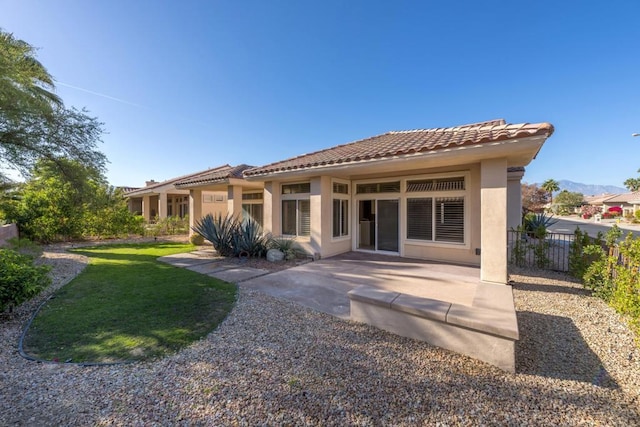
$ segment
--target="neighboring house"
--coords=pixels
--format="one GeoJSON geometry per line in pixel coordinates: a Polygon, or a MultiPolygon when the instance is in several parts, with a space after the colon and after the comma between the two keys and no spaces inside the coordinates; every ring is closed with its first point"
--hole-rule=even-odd
{"type": "MultiPolygon", "coordinates": [[[[152,181],[147,181],[145,187],[125,191],[124,195],[128,200],[129,210],[133,213],[142,215],[146,221],[151,222],[157,218],[163,219],[170,216],[183,217],[189,215],[190,209],[189,191],[175,187],[176,182],[186,179],[195,179],[200,176],[227,171],[233,167],[227,165],[218,167],[160,182],[152,181]]],[[[227,213],[227,195],[226,191],[208,191],[200,194],[198,215],[223,213],[223,215],[227,213]]]]}
{"type": "Polygon", "coordinates": [[[626,193],[615,195],[603,201],[603,212],[606,212],[609,208],[614,207],[618,207],[622,208],[623,216],[630,215],[634,215],[637,210],[640,210],[640,192],[635,192],[631,193],[626,193]]]}
{"type": "Polygon", "coordinates": [[[293,236],[317,257],[326,257],[353,250],[377,252],[413,258],[480,265],[483,282],[507,283],[507,229],[519,225],[521,217],[520,182],[526,165],[530,163],[554,129],[550,123],[525,124],[507,124],[503,119],[454,127],[391,132],[263,166],[243,170],[242,178],[223,178],[199,183],[197,179],[183,179],[175,187],[190,190],[194,216],[201,213],[197,207],[201,189],[227,189],[229,212],[237,215],[245,210],[249,200],[258,205],[265,231],[277,235],[293,236]]]}
{"type": "Polygon", "coordinates": [[[175,188],[190,195],[190,213],[190,227],[194,226],[196,221],[209,213],[199,201],[203,200],[203,195],[208,193],[223,194],[227,201],[225,213],[240,214],[244,218],[250,217],[256,220],[259,224],[263,225],[263,182],[247,182],[243,177],[243,172],[253,166],[243,164],[235,167],[227,166],[183,178],[175,182],[175,188]]]}
{"type": "Polygon", "coordinates": [[[607,212],[608,209],[612,207],[619,207],[623,210],[623,215],[634,215],[636,211],[640,210],[640,191],[636,192],[617,194],[605,194],[598,196],[586,196],[583,201],[587,204],[592,205],[600,208],[602,212],[607,212]]]}

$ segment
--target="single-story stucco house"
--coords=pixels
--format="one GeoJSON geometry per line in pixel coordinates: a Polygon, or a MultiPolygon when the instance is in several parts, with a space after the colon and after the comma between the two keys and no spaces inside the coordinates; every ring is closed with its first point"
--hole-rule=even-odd
{"type": "Polygon", "coordinates": [[[624,193],[615,195],[602,201],[602,209],[604,213],[610,208],[615,207],[619,207],[622,209],[623,215],[634,215],[636,211],[640,210],[640,192],[632,192],[628,193],[624,193]]]}
{"type": "Polygon", "coordinates": [[[508,124],[501,119],[455,127],[394,131],[258,167],[241,166],[241,173],[211,172],[174,181],[175,189],[188,192],[192,222],[205,215],[201,197],[204,191],[226,191],[229,213],[253,217],[261,223],[265,231],[274,235],[294,236],[315,257],[327,257],[350,251],[368,251],[414,258],[478,265],[481,269],[481,281],[503,284],[507,281],[507,229],[518,225],[521,220],[520,182],[526,165],[530,163],[554,129],[550,123],[534,123],[508,124]]]}
{"type": "MultiPolygon", "coordinates": [[[[191,212],[190,207],[189,190],[177,188],[175,184],[180,181],[187,179],[197,179],[197,177],[213,173],[224,173],[234,168],[228,165],[221,166],[159,182],[153,180],[147,181],[145,187],[132,189],[123,193],[127,199],[130,212],[142,215],[147,222],[153,222],[156,218],[163,219],[170,216],[184,218],[191,212]]],[[[208,213],[215,214],[222,213],[224,216],[227,212],[227,189],[223,191],[207,191],[200,194],[198,217],[203,216],[208,213]]]]}

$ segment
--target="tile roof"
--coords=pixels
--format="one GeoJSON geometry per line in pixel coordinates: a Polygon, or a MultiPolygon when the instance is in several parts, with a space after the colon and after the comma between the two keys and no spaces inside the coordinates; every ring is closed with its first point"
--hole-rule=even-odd
{"type": "Polygon", "coordinates": [[[540,135],[547,137],[553,133],[554,129],[550,123],[523,124],[508,124],[502,119],[447,128],[421,129],[405,131],[394,131],[365,139],[341,145],[266,165],[246,170],[244,176],[253,176],[325,166],[348,164],[357,162],[447,149],[453,147],[468,146],[540,135]]]}
{"type": "Polygon", "coordinates": [[[605,203],[628,203],[631,201],[635,201],[640,200],[640,192],[634,192],[630,193],[625,193],[614,195],[611,197],[604,200],[602,201],[605,203]]]}
{"type": "Polygon", "coordinates": [[[227,165],[223,168],[212,170],[206,173],[198,174],[194,176],[183,179],[175,183],[177,188],[193,185],[209,184],[223,182],[231,178],[243,179],[243,171],[254,167],[246,164],[242,164],[234,167],[227,165]]]}
{"type": "Polygon", "coordinates": [[[232,168],[229,164],[224,165],[198,172],[182,176],[159,182],[125,193],[126,196],[133,195],[137,193],[144,194],[154,189],[168,185],[171,185],[184,180],[191,179],[197,179],[198,177],[213,173],[219,172],[223,172],[232,169],[232,168]]]}
{"type": "Polygon", "coordinates": [[[595,204],[593,205],[601,204],[609,199],[610,199],[617,196],[619,194],[613,194],[605,193],[605,194],[590,196],[584,196],[584,198],[583,199],[585,203],[590,204],[595,204]]]}

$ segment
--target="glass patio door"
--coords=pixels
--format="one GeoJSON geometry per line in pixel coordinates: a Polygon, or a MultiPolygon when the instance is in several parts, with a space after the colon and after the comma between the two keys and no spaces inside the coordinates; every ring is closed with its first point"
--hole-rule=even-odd
{"type": "Polygon", "coordinates": [[[389,200],[383,199],[377,200],[359,200],[358,205],[358,249],[380,251],[399,252],[399,199],[393,199],[389,200]]]}

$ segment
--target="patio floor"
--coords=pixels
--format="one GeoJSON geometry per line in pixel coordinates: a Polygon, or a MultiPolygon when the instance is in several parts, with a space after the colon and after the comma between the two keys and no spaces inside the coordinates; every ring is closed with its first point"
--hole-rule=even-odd
{"type": "Polygon", "coordinates": [[[366,285],[386,290],[468,306],[474,305],[480,280],[480,269],[476,267],[410,259],[362,252],[349,252],[239,283],[240,287],[254,289],[278,297],[291,300],[305,306],[346,319],[350,318],[350,303],[347,292],[361,285],[366,285]]]}

